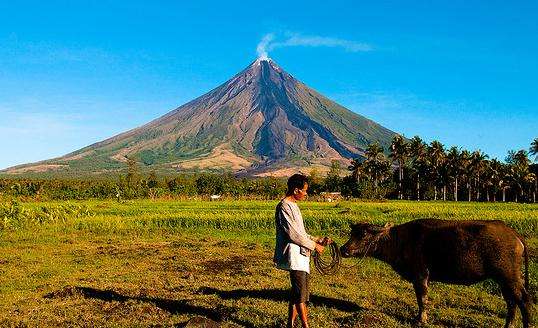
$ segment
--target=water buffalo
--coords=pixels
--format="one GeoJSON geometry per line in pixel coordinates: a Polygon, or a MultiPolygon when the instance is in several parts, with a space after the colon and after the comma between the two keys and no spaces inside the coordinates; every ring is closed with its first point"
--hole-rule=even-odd
{"type": "Polygon", "coordinates": [[[455,221],[432,219],[421,219],[395,226],[389,225],[381,226],[365,223],[351,225],[351,238],[339,249],[343,257],[357,257],[370,256],[388,263],[402,278],[412,283],[416,294],[419,310],[417,321],[424,323],[427,319],[427,310],[426,312],[428,281],[435,281],[453,284],[469,285],[487,279],[492,279],[500,285],[507,307],[506,327],[510,327],[515,315],[516,305],[520,308],[524,328],[529,327],[532,302],[529,294],[528,259],[527,248],[523,239],[512,229],[505,225],[502,221],[478,220],[455,221]],[[522,278],[521,268],[523,258],[525,263],[525,279],[522,278]]]}

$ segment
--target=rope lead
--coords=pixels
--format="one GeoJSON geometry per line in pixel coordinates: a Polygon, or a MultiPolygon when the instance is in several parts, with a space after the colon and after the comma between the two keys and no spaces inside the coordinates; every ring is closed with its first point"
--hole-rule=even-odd
{"type": "Polygon", "coordinates": [[[331,259],[330,263],[327,259],[322,258],[324,257],[316,251],[313,252],[313,261],[316,269],[319,273],[323,275],[327,275],[336,274],[339,269],[341,261],[341,256],[338,245],[334,241],[332,243],[326,246],[325,252],[327,252],[327,247],[330,253],[331,259]]]}

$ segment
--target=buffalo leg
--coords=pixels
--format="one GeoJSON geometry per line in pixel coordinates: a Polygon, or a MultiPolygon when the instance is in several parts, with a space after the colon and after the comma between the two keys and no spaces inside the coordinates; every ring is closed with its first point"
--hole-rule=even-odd
{"type": "MultiPolygon", "coordinates": [[[[509,283],[506,287],[506,292],[503,287],[503,296],[505,293],[509,294],[514,302],[520,309],[522,318],[523,328],[528,328],[530,324],[530,311],[532,302],[528,293],[524,287],[522,282],[520,280],[519,282],[509,283]]],[[[513,313],[511,318],[509,318],[510,310],[507,317],[507,327],[509,327],[509,320],[513,319],[513,313]]],[[[507,306],[509,304],[507,300],[507,306]]]]}
{"type": "Polygon", "coordinates": [[[419,312],[416,320],[420,323],[425,323],[427,320],[427,311],[426,307],[428,303],[427,293],[428,291],[428,276],[426,275],[425,277],[418,280],[413,285],[417,299],[418,306],[419,308],[419,312]]]}
{"type": "Polygon", "coordinates": [[[502,293],[506,303],[507,307],[507,311],[506,322],[504,327],[506,328],[510,328],[512,325],[515,316],[516,306],[514,297],[513,293],[509,288],[505,287],[502,288],[502,293]]]}
{"type": "Polygon", "coordinates": [[[531,316],[530,311],[532,304],[532,302],[529,295],[526,290],[523,286],[521,286],[519,295],[521,296],[517,299],[517,303],[520,309],[522,317],[523,325],[524,328],[528,328],[530,324],[531,320],[531,316]]]}

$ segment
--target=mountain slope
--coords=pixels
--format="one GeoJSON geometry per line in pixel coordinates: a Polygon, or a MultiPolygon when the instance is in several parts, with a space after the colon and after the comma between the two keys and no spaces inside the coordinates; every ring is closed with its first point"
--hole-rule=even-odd
{"type": "Polygon", "coordinates": [[[344,161],[361,155],[368,143],[379,142],[386,150],[394,133],[374,122],[350,111],[320,94],[294,78],[279,67],[274,61],[258,59],[231,79],[213,90],[142,126],[120,134],[61,157],[37,163],[23,165],[7,169],[6,173],[22,173],[48,171],[53,173],[94,174],[109,173],[124,169],[128,158],[133,158],[147,168],[162,170],[191,170],[200,169],[215,170],[224,169],[262,175],[288,168],[326,166],[334,159],[344,161]]]}

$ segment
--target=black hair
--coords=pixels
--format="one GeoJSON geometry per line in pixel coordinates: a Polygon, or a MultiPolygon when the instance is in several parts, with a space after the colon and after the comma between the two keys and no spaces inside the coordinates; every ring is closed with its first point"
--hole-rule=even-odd
{"type": "Polygon", "coordinates": [[[288,179],[287,184],[287,189],[288,187],[286,194],[287,196],[292,195],[295,189],[295,188],[302,189],[303,189],[304,185],[308,182],[308,177],[302,174],[294,174],[288,179]]]}

